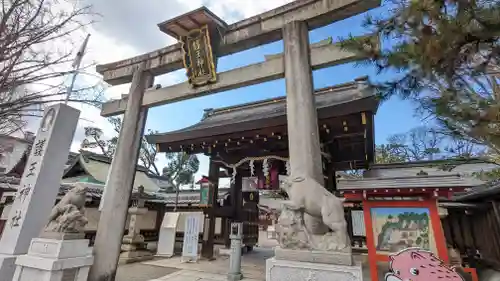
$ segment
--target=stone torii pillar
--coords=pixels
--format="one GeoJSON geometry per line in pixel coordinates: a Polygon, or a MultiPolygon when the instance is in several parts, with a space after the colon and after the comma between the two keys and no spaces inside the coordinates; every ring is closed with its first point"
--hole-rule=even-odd
{"type": "MultiPolygon", "coordinates": [[[[307,23],[299,21],[294,21],[285,25],[283,29],[284,57],[286,88],[286,99],[287,121],[289,141],[289,153],[291,172],[291,177],[298,177],[311,178],[322,184],[324,183],[319,135],[317,111],[315,103],[313,79],[310,59],[309,34],[307,23]]],[[[320,219],[305,214],[304,219],[306,224],[314,234],[322,234],[327,232],[328,228],[324,225],[320,219]]]]}
{"type": "Polygon", "coordinates": [[[314,96],[314,90],[310,58],[308,28],[305,22],[294,21],[286,24],[283,30],[285,76],[286,82],[286,96],[287,118],[289,141],[289,149],[291,172],[291,176],[310,177],[323,185],[323,177],[317,113],[314,96]]]}
{"type": "Polygon", "coordinates": [[[106,184],[106,195],[100,218],[94,246],[94,263],[90,270],[88,281],[114,281],[116,273],[121,247],[125,224],[128,212],[128,205],[132,190],[136,167],[146,116],[146,111],[141,110],[142,101],[145,90],[153,85],[154,76],[149,72],[145,70],[145,63],[141,63],[134,71],[132,83],[130,87],[127,104],[127,109],[125,112],[117,146],[106,184]]]}

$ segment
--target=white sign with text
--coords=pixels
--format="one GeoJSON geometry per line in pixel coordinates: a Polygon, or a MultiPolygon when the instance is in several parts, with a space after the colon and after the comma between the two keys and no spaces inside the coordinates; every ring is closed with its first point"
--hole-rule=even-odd
{"type": "Polygon", "coordinates": [[[198,258],[198,246],[199,236],[201,223],[200,216],[196,213],[187,215],[185,222],[185,228],[183,242],[182,259],[181,257],[182,262],[196,262],[198,258]]]}

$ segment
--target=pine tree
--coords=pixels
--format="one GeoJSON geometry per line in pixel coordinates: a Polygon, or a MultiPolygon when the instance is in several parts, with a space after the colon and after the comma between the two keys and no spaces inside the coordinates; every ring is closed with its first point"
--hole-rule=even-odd
{"type": "Polygon", "coordinates": [[[379,73],[388,71],[394,73],[389,80],[375,82],[371,80],[371,85],[377,90],[382,100],[395,96],[416,101],[421,105],[419,109],[432,114],[449,134],[474,141],[487,146],[496,153],[500,155],[500,89],[498,80],[500,72],[500,0],[394,0],[386,4],[389,8],[389,16],[377,18],[368,16],[363,25],[372,32],[373,36],[358,38],[351,36],[342,41],[342,48],[363,53],[369,57],[361,63],[374,65],[379,73]],[[372,42],[376,35],[383,39],[381,46],[372,42]]]}

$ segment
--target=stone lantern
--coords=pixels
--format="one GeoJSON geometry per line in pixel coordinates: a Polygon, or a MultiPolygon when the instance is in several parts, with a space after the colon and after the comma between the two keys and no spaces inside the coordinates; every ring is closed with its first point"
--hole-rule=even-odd
{"type": "Polygon", "coordinates": [[[146,196],[143,186],[139,186],[138,191],[133,193],[131,199],[131,205],[128,211],[130,218],[129,223],[128,234],[123,237],[121,249],[120,260],[121,263],[127,263],[146,260],[153,258],[153,254],[147,250],[147,243],[145,243],[143,235],[140,234],[140,228],[138,222],[140,216],[147,214],[148,210],[145,206],[146,196]]]}

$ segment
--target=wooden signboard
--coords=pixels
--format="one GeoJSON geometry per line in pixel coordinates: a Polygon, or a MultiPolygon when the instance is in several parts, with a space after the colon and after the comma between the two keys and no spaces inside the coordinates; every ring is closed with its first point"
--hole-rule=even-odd
{"type": "Polygon", "coordinates": [[[214,83],[217,79],[216,75],[216,71],[208,27],[205,26],[200,29],[190,31],[188,35],[181,37],[182,47],[184,55],[183,60],[187,73],[189,83],[194,87],[204,86],[210,83],[214,83]]]}

